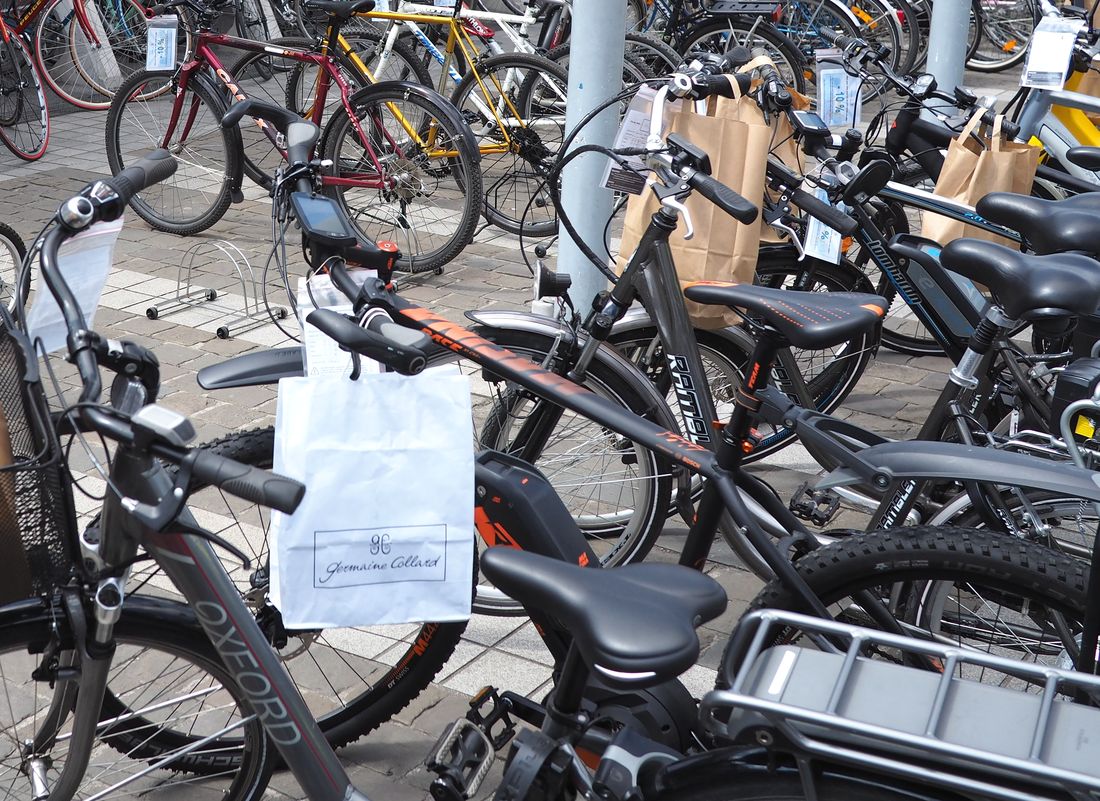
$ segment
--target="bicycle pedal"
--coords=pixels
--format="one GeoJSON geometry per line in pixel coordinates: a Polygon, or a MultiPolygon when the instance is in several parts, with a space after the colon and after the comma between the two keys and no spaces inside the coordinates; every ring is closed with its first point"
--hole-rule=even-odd
{"type": "Polygon", "coordinates": [[[814,490],[808,482],[803,482],[795,492],[789,505],[789,509],[797,518],[810,522],[819,527],[826,525],[836,516],[840,508],[840,497],[834,492],[830,490],[814,490]]]}
{"type": "Polygon", "coordinates": [[[495,750],[500,752],[514,736],[516,729],[515,724],[509,714],[512,709],[512,704],[507,698],[502,699],[493,687],[485,686],[469,701],[470,709],[465,718],[485,734],[495,750]],[[499,726],[495,733],[494,728],[499,726]]]}
{"type": "Polygon", "coordinates": [[[497,753],[490,739],[480,727],[464,717],[451,724],[433,747],[425,762],[426,768],[439,775],[430,785],[431,797],[437,801],[465,801],[473,796],[487,777],[497,753]]]}

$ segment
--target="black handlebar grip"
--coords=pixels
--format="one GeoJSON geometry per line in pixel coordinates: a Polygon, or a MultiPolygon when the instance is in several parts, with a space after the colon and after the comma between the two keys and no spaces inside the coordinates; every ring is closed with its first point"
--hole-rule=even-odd
{"type": "Polygon", "coordinates": [[[688,181],[689,185],[733,218],[744,224],[749,224],[756,220],[758,213],[758,207],[716,179],[704,173],[696,172],[688,181]]]}
{"type": "Polygon", "coordinates": [[[854,44],[862,41],[857,38],[840,35],[836,31],[829,29],[827,25],[822,25],[816,29],[816,33],[829,43],[841,49],[845,49],[854,44]]]}
{"type": "Polygon", "coordinates": [[[735,45],[724,54],[720,62],[720,68],[722,72],[727,72],[737,69],[752,60],[752,54],[746,46],[742,45],[735,45]]]}
{"type": "Polygon", "coordinates": [[[329,267],[329,276],[334,286],[347,297],[353,301],[357,298],[361,287],[354,281],[343,263],[339,260],[333,259],[329,267]]]}
{"type": "Polygon", "coordinates": [[[307,322],[316,327],[328,336],[346,348],[361,355],[378,361],[397,372],[406,375],[416,375],[426,367],[426,357],[419,347],[407,345],[399,341],[392,340],[375,331],[362,328],[353,321],[343,315],[328,309],[316,309],[307,316],[307,322]]]}
{"type": "Polygon", "coordinates": [[[403,347],[421,350],[431,344],[431,338],[422,331],[404,327],[394,322],[383,314],[376,314],[366,324],[367,329],[376,333],[385,338],[390,342],[403,347]]]}
{"type": "MultiPolygon", "coordinates": [[[[166,149],[158,149],[143,158],[137,163],[125,168],[119,173],[106,181],[119,195],[121,202],[119,206],[120,211],[136,194],[174,174],[178,165],[173,156],[166,149]]],[[[101,217],[105,222],[107,217],[101,217]]]]}
{"type": "Polygon", "coordinates": [[[831,205],[820,200],[815,196],[801,190],[796,189],[791,192],[791,201],[806,213],[818,219],[822,222],[846,236],[852,235],[858,229],[858,223],[855,219],[831,205]]]}
{"type": "Polygon", "coordinates": [[[715,95],[730,98],[736,97],[731,80],[736,82],[742,96],[749,91],[751,81],[750,76],[739,74],[701,74],[694,77],[692,84],[692,95],[697,99],[703,99],[715,95]]]}
{"type": "Polygon", "coordinates": [[[290,514],[294,512],[303,498],[306,488],[302,483],[259,468],[249,466],[206,450],[197,450],[192,466],[192,472],[196,479],[216,486],[237,497],[290,514]]]}

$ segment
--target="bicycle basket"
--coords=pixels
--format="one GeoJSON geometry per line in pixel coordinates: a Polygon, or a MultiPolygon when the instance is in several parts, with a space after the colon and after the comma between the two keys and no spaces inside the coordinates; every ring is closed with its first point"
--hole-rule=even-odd
{"type": "Polygon", "coordinates": [[[66,580],[72,572],[75,517],[68,482],[62,474],[59,445],[50,423],[48,407],[39,378],[37,360],[26,336],[17,329],[6,310],[0,307],[0,603],[8,603],[48,592],[55,584],[66,580]]]}

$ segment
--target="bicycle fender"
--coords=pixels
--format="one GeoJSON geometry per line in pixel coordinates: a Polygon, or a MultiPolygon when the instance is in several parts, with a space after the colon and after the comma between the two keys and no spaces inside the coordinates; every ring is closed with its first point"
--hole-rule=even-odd
{"type": "MultiPolygon", "coordinates": [[[[654,422],[672,432],[679,432],[679,425],[666,400],[636,366],[627,360],[611,347],[602,343],[596,353],[595,359],[611,369],[616,370],[647,403],[647,409],[634,411],[649,415],[654,422]]],[[[466,317],[483,328],[509,329],[538,334],[554,339],[560,336],[564,342],[581,345],[584,339],[577,342],[572,330],[561,327],[554,319],[522,311],[492,310],[468,311],[466,317]]],[[[491,339],[491,332],[478,330],[478,334],[491,339]]]]}
{"type": "MultiPolygon", "coordinates": [[[[164,599],[134,594],[126,598],[124,614],[131,618],[139,616],[165,621],[173,626],[192,630],[201,634],[202,630],[193,611],[185,604],[164,599]]],[[[58,613],[58,609],[52,608],[43,598],[32,598],[22,601],[5,605],[0,610],[0,627],[31,623],[38,621],[52,621],[58,613]]]]}
{"type": "MultiPolygon", "coordinates": [[[[895,481],[918,480],[947,480],[1023,487],[1053,491],[1100,503],[1100,474],[1065,463],[1054,462],[1025,454],[954,443],[922,441],[900,441],[874,445],[859,451],[855,458],[861,463],[859,471],[870,470],[872,483],[884,487],[895,481]]],[[[822,489],[860,483],[867,480],[856,469],[841,468],[829,474],[817,486],[822,489]]]]}
{"type": "Polygon", "coordinates": [[[282,378],[304,376],[304,360],[300,346],[289,347],[268,349],[247,353],[201,369],[197,375],[197,382],[203,389],[212,390],[248,386],[275,384],[282,378]]]}
{"type": "MultiPolygon", "coordinates": [[[[204,87],[221,107],[215,110],[218,120],[229,109],[229,103],[226,99],[226,90],[224,85],[217,81],[208,72],[195,72],[190,79],[202,83],[204,87]]],[[[238,159],[237,168],[230,177],[231,183],[232,203],[239,203],[243,199],[241,192],[244,177],[243,168],[243,159],[238,159]]],[[[239,153],[243,153],[243,143],[239,128],[234,127],[227,130],[232,140],[231,145],[239,153]]]]}

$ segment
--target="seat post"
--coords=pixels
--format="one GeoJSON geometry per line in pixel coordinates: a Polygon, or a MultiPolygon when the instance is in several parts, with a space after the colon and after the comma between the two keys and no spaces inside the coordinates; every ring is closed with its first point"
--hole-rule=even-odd
{"type": "Polygon", "coordinates": [[[737,389],[734,408],[729,421],[725,427],[717,452],[717,460],[720,466],[728,470],[736,469],[756,444],[751,437],[753,417],[763,403],[756,397],[756,392],[766,387],[778,351],[785,343],[781,334],[770,326],[763,326],[759,331],[742,386],[737,389]]]}
{"type": "Polygon", "coordinates": [[[569,649],[563,663],[553,691],[547,702],[547,715],[542,727],[542,732],[553,739],[558,739],[576,730],[576,716],[580,709],[589,675],[589,671],[582,658],[578,647],[575,642],[570,644],[569,649]]]}

